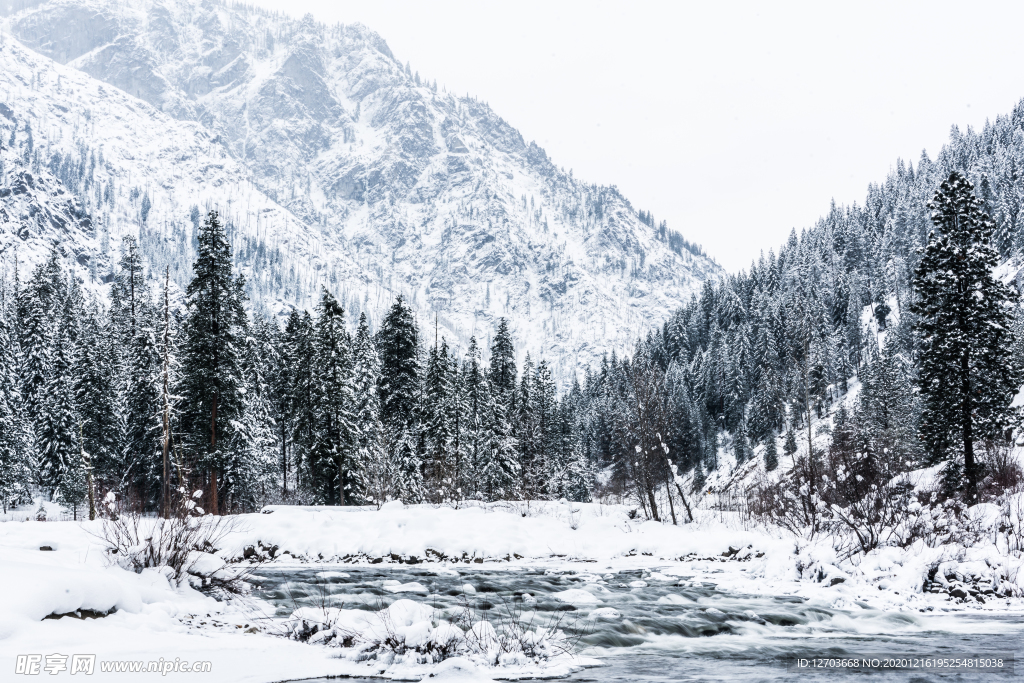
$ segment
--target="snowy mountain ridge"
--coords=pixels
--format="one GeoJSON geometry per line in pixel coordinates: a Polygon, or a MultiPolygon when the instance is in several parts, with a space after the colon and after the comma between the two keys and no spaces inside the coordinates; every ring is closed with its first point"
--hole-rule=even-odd
{"type": "MultiPolygon", "coordinates": [[[[189,279],[193,252],[190,236],[190,207],[216,205],[233,227],[236,257],[248,264],[247,276],[257,284],[267,277],[258,258],[244,256],[245,249],[283,259],[311,259],[316,268],[316,254],[324,249],[294,216],[257,190],[240,167],[197,124],[176,121],[152,108],[77,71],[59,65],[27,50],[9,38],[0,47],[0,88],[6,99],[0,112],[3,170],[4,213],[0,215],[0,256],[33,264],[56,246],[73,259],[85,283],[109,281],[121,235],[138,234],[152,259],[168,263],[177,282],[189,279]],[[97,130],[104,131],[98,144],[97,130]]],[[[356,264],[337,257],[334,264],[347,266],[346,277],[357,278],[356,264]]]]}
{"type": "MultiPolygon", "coordinates": [[[[252,284],[253,296],[279,311],[293,303],[306,306],[323,283],[332,286],[355,315],[363,309],[375,320],[396,293],[405,294],[417,309],[422,327],[436,319],[442,332],[463,346],[473,333],[486,343],[498,317],[510,317],[519,349],[546,356],[558,377],[613,350],[625,351],[640,333],[665,319],[707,279],[719,277],[721,268],[665,231],[648,225],[614,187],[586,185],[553,164],[545,153],[479,101],[438,91],[396,60],[382,38],[362,26],[324,26],[308,16],[298,21],[249,8],[186,0],[56,0],[18,9],[7,21],[8,30],[26,46],[149,103],[180,122],[196,122],[207,135],[209,155],[223,149],[224,171],[254,196],[291,216],[269,224],[247,205],[247,229],[269,248],[287,244],[287,253],[274,266],[283,272],[252,284]]],[[[166,206],[167,226],[187,225],[189,201],[166,206]]],[[[141,119],[154,119],[152,135],[178,130],[139,106],[141,119]]],[[[107,143],[105,130],[82,137],[91,148],[107,143]]],[[[139,160],[118,159],[119,169],[131,175],[139,160]]],[[[158,177],[146,176],[147,185],[132,181],[143,192],[161,183],[158,177]]],[[[206,202],[223,201],[213,183],[206,202]]],[[[242,260],[251,273],[267,270],[242,260]]],[[[258,251],[254,243],[239,252],[258,251]]],[[[242,212],[232,222],[239,229],[242,212]]]]}

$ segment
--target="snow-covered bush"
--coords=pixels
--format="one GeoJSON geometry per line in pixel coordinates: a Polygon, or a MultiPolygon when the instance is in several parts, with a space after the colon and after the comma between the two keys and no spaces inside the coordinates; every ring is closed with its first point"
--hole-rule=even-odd
{"type": "Polygon", "coordinates": [[[960,547],[972,547],[991,531],[992,521],[987,514],[989,505],[981,505],[970,508],[958,499],[948,499],[940,503],[936,501],[936,492],[921,494],[909,503],[901,524],[894,529],[892,546],[907,547],[919,541],[932,548],[950,545],[960,547]]]}
{"type": "Polygon", "coordinates": [[[166,568],[170,579],[179,582],[188,577],[200,587],[237,592],[244,588],[241,574],[224,570],[225,562],[214,555],[224,537],[238,528],[236,518],[206,515],[195,501],[203,492],[197,491],[191,496],[181,487],[172,508],[172,515],[167,518],[147,518],[136,512],[121,510],[114,492],[109,492],[104,500],[106,512],[99,535],[114,563],[125,569],[139,573],[148,568],[166,568]]]}
{"type": "Polygon", "coordinates": [[[343,656],[360,661],[376,660],[387,666],[404,663],[419,664],[437,663],[455,657],[462,657],[486,666],[539,663],[562,657],[571,657],[581,633],[562,624],[564,612],[550,618],[545,625],[535,625],[536,613],[523,611],[520,601],[505,602],[497,617],[497,627],[466,604],[447,614],[439,614],[429,606],[406,599],[401,599],[374,612],[359,609],[325,608],[320,605],[296,609],[285,625],[285,635],[300,641],[323,644],[348,650],[343,656]]]}

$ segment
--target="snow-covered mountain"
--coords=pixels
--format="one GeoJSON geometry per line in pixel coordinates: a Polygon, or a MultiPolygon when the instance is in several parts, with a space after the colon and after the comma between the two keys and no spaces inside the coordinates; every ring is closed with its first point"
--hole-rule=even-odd
{"type": "MultiPolygon", "coordinates": [[[[196,123],[178,121],[137,100],[86,75],[33,53],[9,38],[0,45],[0,90],[4,97],[0,117],[0,258],[31,264],[41,259],[55,246],[76,262],[86,283],[110,280],[122,234],[137,234],[154,266],[170,265],[176,281],[185,282],[191,276],[193,222],[203,208],[216,204],[230,226],[237,258],[256,289],[281,292],[281,303],[310,288],[308,272],[326,270],[327,260],[318,255],[327,251],[318,234],[256,188],[243,165],[236,162],[196,123]],[[290,270],[295,277],[281,277],[280,263],[303,264],[290,270]]],[[[330,276],[348,282],[359,282],[361,270],[342,248],[332,249],[330,276]]]]}
{"type": "MultiPolygon", "coordinates": [[[[442,92],[396,59],[380,36],[359,25],[324,26],[309,16],[296,20],[248,8],[191,0],[57,0],[39,3],[23,0],[10,6],[2,68],[20,75],[8,74],[5,101],[17,117],[32,117],[36,143],[75,157],[104,151],[98,187],[109,181],[131,200],[90,204],[90,191],[78,190],[95,221],[112,236],[133,228],[141,217],[141,197],[149,196],[148,244],[165,242],[155,260],[175,261],[175,247],[189,242],[191,206],[229,205],[240,261],[254,279],[253,295],[278,310],[292,302],[305,306],[323,283],[341,295],[351,312],[365,310],[375,319],[399,292],[412,300],[425,327],[436,321],[460,345],[475,333],[485,343],[497,317],[511,317],[520,350],[546,356],[559,376],[607,351],[628,349],[639,333],[662,321],[707,279],[721,275],[717,264],[646,222],[615,188],[584,184],[559,167],[482,102],[442,92]],[[78,70],[77,74],[36,56],[33,67],[11,42],[10,35],[36,52],[78,70]],[[49,109],[30,114],[32,97],[49,109]],[[67,88],[90,96],[68,97],[67,88]]],[[[54,168],[51,151],[40,162],[54,168]]],[[[188,273],[178,257],[180,278],[188,273]]]]}

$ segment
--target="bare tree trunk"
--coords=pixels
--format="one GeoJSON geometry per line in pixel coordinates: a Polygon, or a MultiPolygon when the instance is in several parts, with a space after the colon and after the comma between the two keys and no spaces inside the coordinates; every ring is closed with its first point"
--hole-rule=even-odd
{"type": "Polygon", "coordinates": [[[970,379],[969,358],[965,354],[961,361],[961,369],[963,380],[963,392],[965,404],[963,414],[963,422],[964,462],[967,481],[967,497],[969,504],[977,503],[978,483],[978,475],[974,455],[974,443],[971,392],[972,388],[970,379]]]}
{"type": "Polygon", "coordinates": [[[161,503],[161,516],[165,518],[169,517],[170,501],[170,469],[169,464],[170,430],[169,355],[170,336],[169,313],[169,265],[165,272],[164,303],[163,355],[162,364],[162,397],[163,401],[162,412],[163,441],[161,503]]]}
{"type": "Polygon", "coordinates": [[[345,498],[345,488],[344,475],[342,463],[342,459],[339,455],[336,462],[338,468],[339,486],[338,490],[339,498],[339,505],[343,507],[346,503],[345,498]]]}
{"type": "Polygon", "coordinates": [[[93,474],[93,468],[91,462],[91,456],[87,455],[84,449],[83,422],[79,421],[80,433],[80,450],[82,465],[86,473],[87,493],[89,504],[89,517],[90,521],[96,518],[95,496],[93,474]]]}
{"type": "MultiPolygon", "coordinates": [[[[211,469],[210,476],[211,500],[211,514],[219,515],[217,472],[216,465],[211,469]]],[[[212,408],[211,417],[211,453],[216,452],[216,424],[217,398],[215,394],[212,408]]]]}
{"type": "Polygon", "coordinates": [[[807,423],[808,439],[808,455],[809,459],[813,459],[812,424],[811,404],[810,400],[809,385],[809,329],[805,335],[804,373],[805,387],[805,396],[808,425],[807,423]]]}
{"type": "Polygon", "coordinates": [[[653,521],[661,521],[659,517],[655,497],[655,490],[648,476],[645,475],[644,480],[644,486],[647,490],[647,494],[652,514],[653,521]]]}
{"type": "Polygon", "coordinates": [[[666,491],[668,498],[671,516],[673,525],[677,525],[676,515],[675,514],[673,500],[672,502],[671,490],[668,483],[667,478],[665,483],[666,487],[666,491]]]}
{"type": "Polygon", "coordinates": [[[211,504],[211,514],[218,515],[219,513],[218,489],[217,474],[216,469],[212,469],[210,473],[211,504]]]}
{"type": "Polygon", "coordinates": [[[676,481],[676,487],[679,494],[682,502],[687,513],[688,520],[690,523],[694,523],[694,518],[692,514],[692,511],[685,496],[682,489],[676,481]]]}

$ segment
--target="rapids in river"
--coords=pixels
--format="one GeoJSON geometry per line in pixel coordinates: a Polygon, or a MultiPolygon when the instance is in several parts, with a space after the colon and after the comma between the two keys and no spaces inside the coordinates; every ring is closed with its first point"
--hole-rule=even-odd
{"type": "Polygon", "coordinates": [[[715,584],[685,576],[666,576],[655,569],[602,572],[585,565],[503,567],[463,566],[441,570],[427,565],[387,565],[365,567],[335,566],[262,568],[255,577],[261,597],[273,604],[282,618],[298,607],[323,605],[376,611],[402,597],[432,605],[440,616],[467,607],[498,626],[515,614],[532,614],[533,626],[556,626],[573,635],[578,654],[600,660],[603,666],[585,668],[566,680],[579,682],[776,681],[874,680],[879,681],[989,681],[1024,680],[1024,661],[1015,674],[1013,656],[1024,654],[1024,617],[1020,612],[974,611],[886,612],[861,604],[843,610],[795,596],[742,595],[719,590],[715,584]],[[999,670],[884,668],[885,658],[900,658],[907,665],[915,658],[955,659],[970,657],[1003,660],[999,670]],[[861,669],[796,669],[798,660],[866,658],[879,658],[879,665],[861,669]],[[393,592],[396,582],[405,586],[406,592],[393,592]]]}

